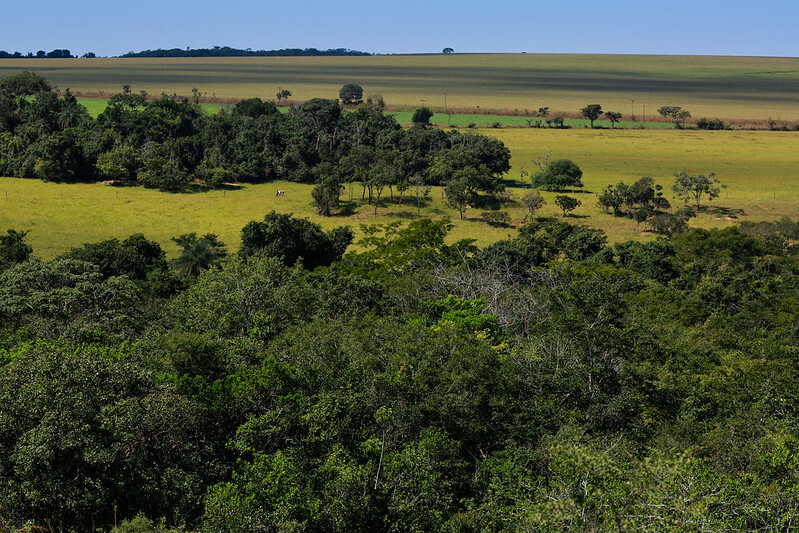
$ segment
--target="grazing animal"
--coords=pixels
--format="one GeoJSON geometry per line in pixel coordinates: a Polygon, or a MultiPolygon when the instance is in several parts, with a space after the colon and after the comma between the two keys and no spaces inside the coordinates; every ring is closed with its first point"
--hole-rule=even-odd
{"type": "Polygon", "coordinates": [[[284,196],[285,191],[283,190],[278,190],[276,194],[276,196],[284,196]]]}

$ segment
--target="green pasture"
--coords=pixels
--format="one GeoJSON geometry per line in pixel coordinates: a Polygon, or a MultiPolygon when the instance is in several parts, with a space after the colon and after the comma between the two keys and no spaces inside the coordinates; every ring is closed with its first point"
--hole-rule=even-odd
{"type": "MultiPolygon", "coordinates": [[[[440,188],[435,188],[419,214],[408,190],[402,204],[385,200],[375,215],[373,206],[359,204],[361,189],[357,184],[348,186],[342,194],[344,214],[328,218],[315,215],[311,203],[311,186],[287,182],[279,182],[176,195],[138,187],[114,187],[101,184],[60,184],[4,177],[0,182],[0,229],[30,230],[29,239],[37,255],[47,259],[80,244],[140,232],[161,243],[172,256],[178,250],[170,238],[187,232],[216,233],[233,249],[238,248],[240,228],[250,220],[260,220],[268,211],[288,212],[307,217],[327,228],[348,224],[358,229],[363,224],[409,221],[421,216],[435,218],[449,216],[455,225],[452,238],[474,238],[481,246],[516,233],[513,228],[493,228],[480,219],[480,213],[489,208],[476,206],[466,211],[466,220],[458,221],[458,213],[444,206],[440,188]],[[275,197],[277,189],[286,190],[285,196],[275,197]]],[[[554,130],[512,128],[483,130],[505,142],[512,151],[512,167],[505,182],[517,199],[526,192],[519,177],[529,184],[529,172],[536,170],[532,159],[548,154],[553,158],[572,158],[584,171],[585,190],[573,193],[583,203],[567,219],[606,231],[612,241],[655,238],[637,229],[634,221],[605,214],[596,205],[596,194],[607,185],[622,181],[630,183],[647,174],[664,186],[674,206],[681,204],[671,197],[670,187],[675,171],[714,172],[728,186],[691,225],[720,228],[740,220],[773,220],[785,215],[799,220],[799,133],[757,131],[595,130],[584,129],[554,130]]],[[[519,204],[509,203],[501,207],[509,211],[513,224],[520,224],[525,214],[519,204]]],[[[554,202],[555,193],[543,193],[547,203],[540,214],[562,216],[554,202]]]]}
{"type": "Polygon", "coordinates": [[[60,87],[102,96],[119,92],[123,84],[131,84],[133,91],[189,95],[196,87],[204,98],[273,98],[280,87],[291,91],[297,101],[316,97],[337,98],[340,87],[348,82],[362,85],[366,94],[381,94],[391,106],[426,106],[466,113],[476,110],[514,110],[523,115],[546,105],[553,112],[576,112],[588,103],[599,103],[605,109],[624,113],[626,118],[635,113],[639,121],[645,106],[647,116],[653,116],[661,105],[678,105],[691,111],[694,117],[799,120],[799,58],[558,54],[433,54],[350,57],[199,58],[0,59],[0,78],[24,70],[33,70],[60,87]]]}

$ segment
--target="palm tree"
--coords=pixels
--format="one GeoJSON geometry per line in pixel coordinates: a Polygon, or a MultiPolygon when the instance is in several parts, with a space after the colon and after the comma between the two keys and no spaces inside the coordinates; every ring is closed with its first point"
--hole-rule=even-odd
{"type": "Polygon", "coordinates": [[[226,256],[225,245],[218,238],[216,234],[207,234],[198,238],[195,232],[172,238],[182,249],[181,255],[174,262],[175,269],[183,275],[197,277],[205,270],[211,267],[220,259],[226,256]]]}

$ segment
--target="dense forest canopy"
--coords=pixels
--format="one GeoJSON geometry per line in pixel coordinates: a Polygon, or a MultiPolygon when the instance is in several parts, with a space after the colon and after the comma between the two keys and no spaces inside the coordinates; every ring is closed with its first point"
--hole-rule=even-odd
{"type": "Polygon", "coordinates": [[[87,244],[49,262],[37,260],[22,231],[9,230],[0,241],[0,524],[11,528],[33,523],[45,531],[111,530],[118,519],[121,531],[388,531],[644,530],[649,531],[783,530],[797,518],[799,481],[796,347],[799,343],[799,224],[788,219],[716,230],[694,229],[649,243],[627,242],[609,246],[603,232],[538,217],[510,238],[481,249],[466,241],[446,244],[449,222],[425,220],[369,227],[357,251],[344,252],[353,235],[346,227],[328,233],[306,220],[273,213],[242,228],[242,253],[229,255],[215,236],[181,235],[183,254],[170,265],[159,245],[140,235],[87,244]]]}

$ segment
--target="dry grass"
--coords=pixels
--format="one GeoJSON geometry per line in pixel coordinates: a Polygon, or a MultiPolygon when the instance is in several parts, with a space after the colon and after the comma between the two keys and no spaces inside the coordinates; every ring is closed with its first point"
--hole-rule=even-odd
{"type": "Polygon", "coordinates": [[[445,96],[447,108],[523,110],[548,106],[553,111],[574,112],[589,103],[600,103],[604,108],[630,115],[631,107],[640,120],[643,102],[647,104],[647,115],[654,118],[659,105],[679,105],[700,116],[742,119],[780,119],[793,121],[799,118],[795,95],[799,92],[799,58],[780,58],[548,54],[456,54],[349,57],[220,58],[32,59],[0,59],[0,77],[27,69],[37,71],[62,88],[70,87],[74,91],[107,95],[118,92],[124,84],[131,84],[134,91],[189,95],[196,86],[207,99],[221,99],[254,97],[273,98],[279,87],[290,89],[297,101],[317,97],[337,98],[341,85],[351,82],[363,85],[366,94],[381,93],[390,106],[428,106],[443,109],[445,96]]]}

